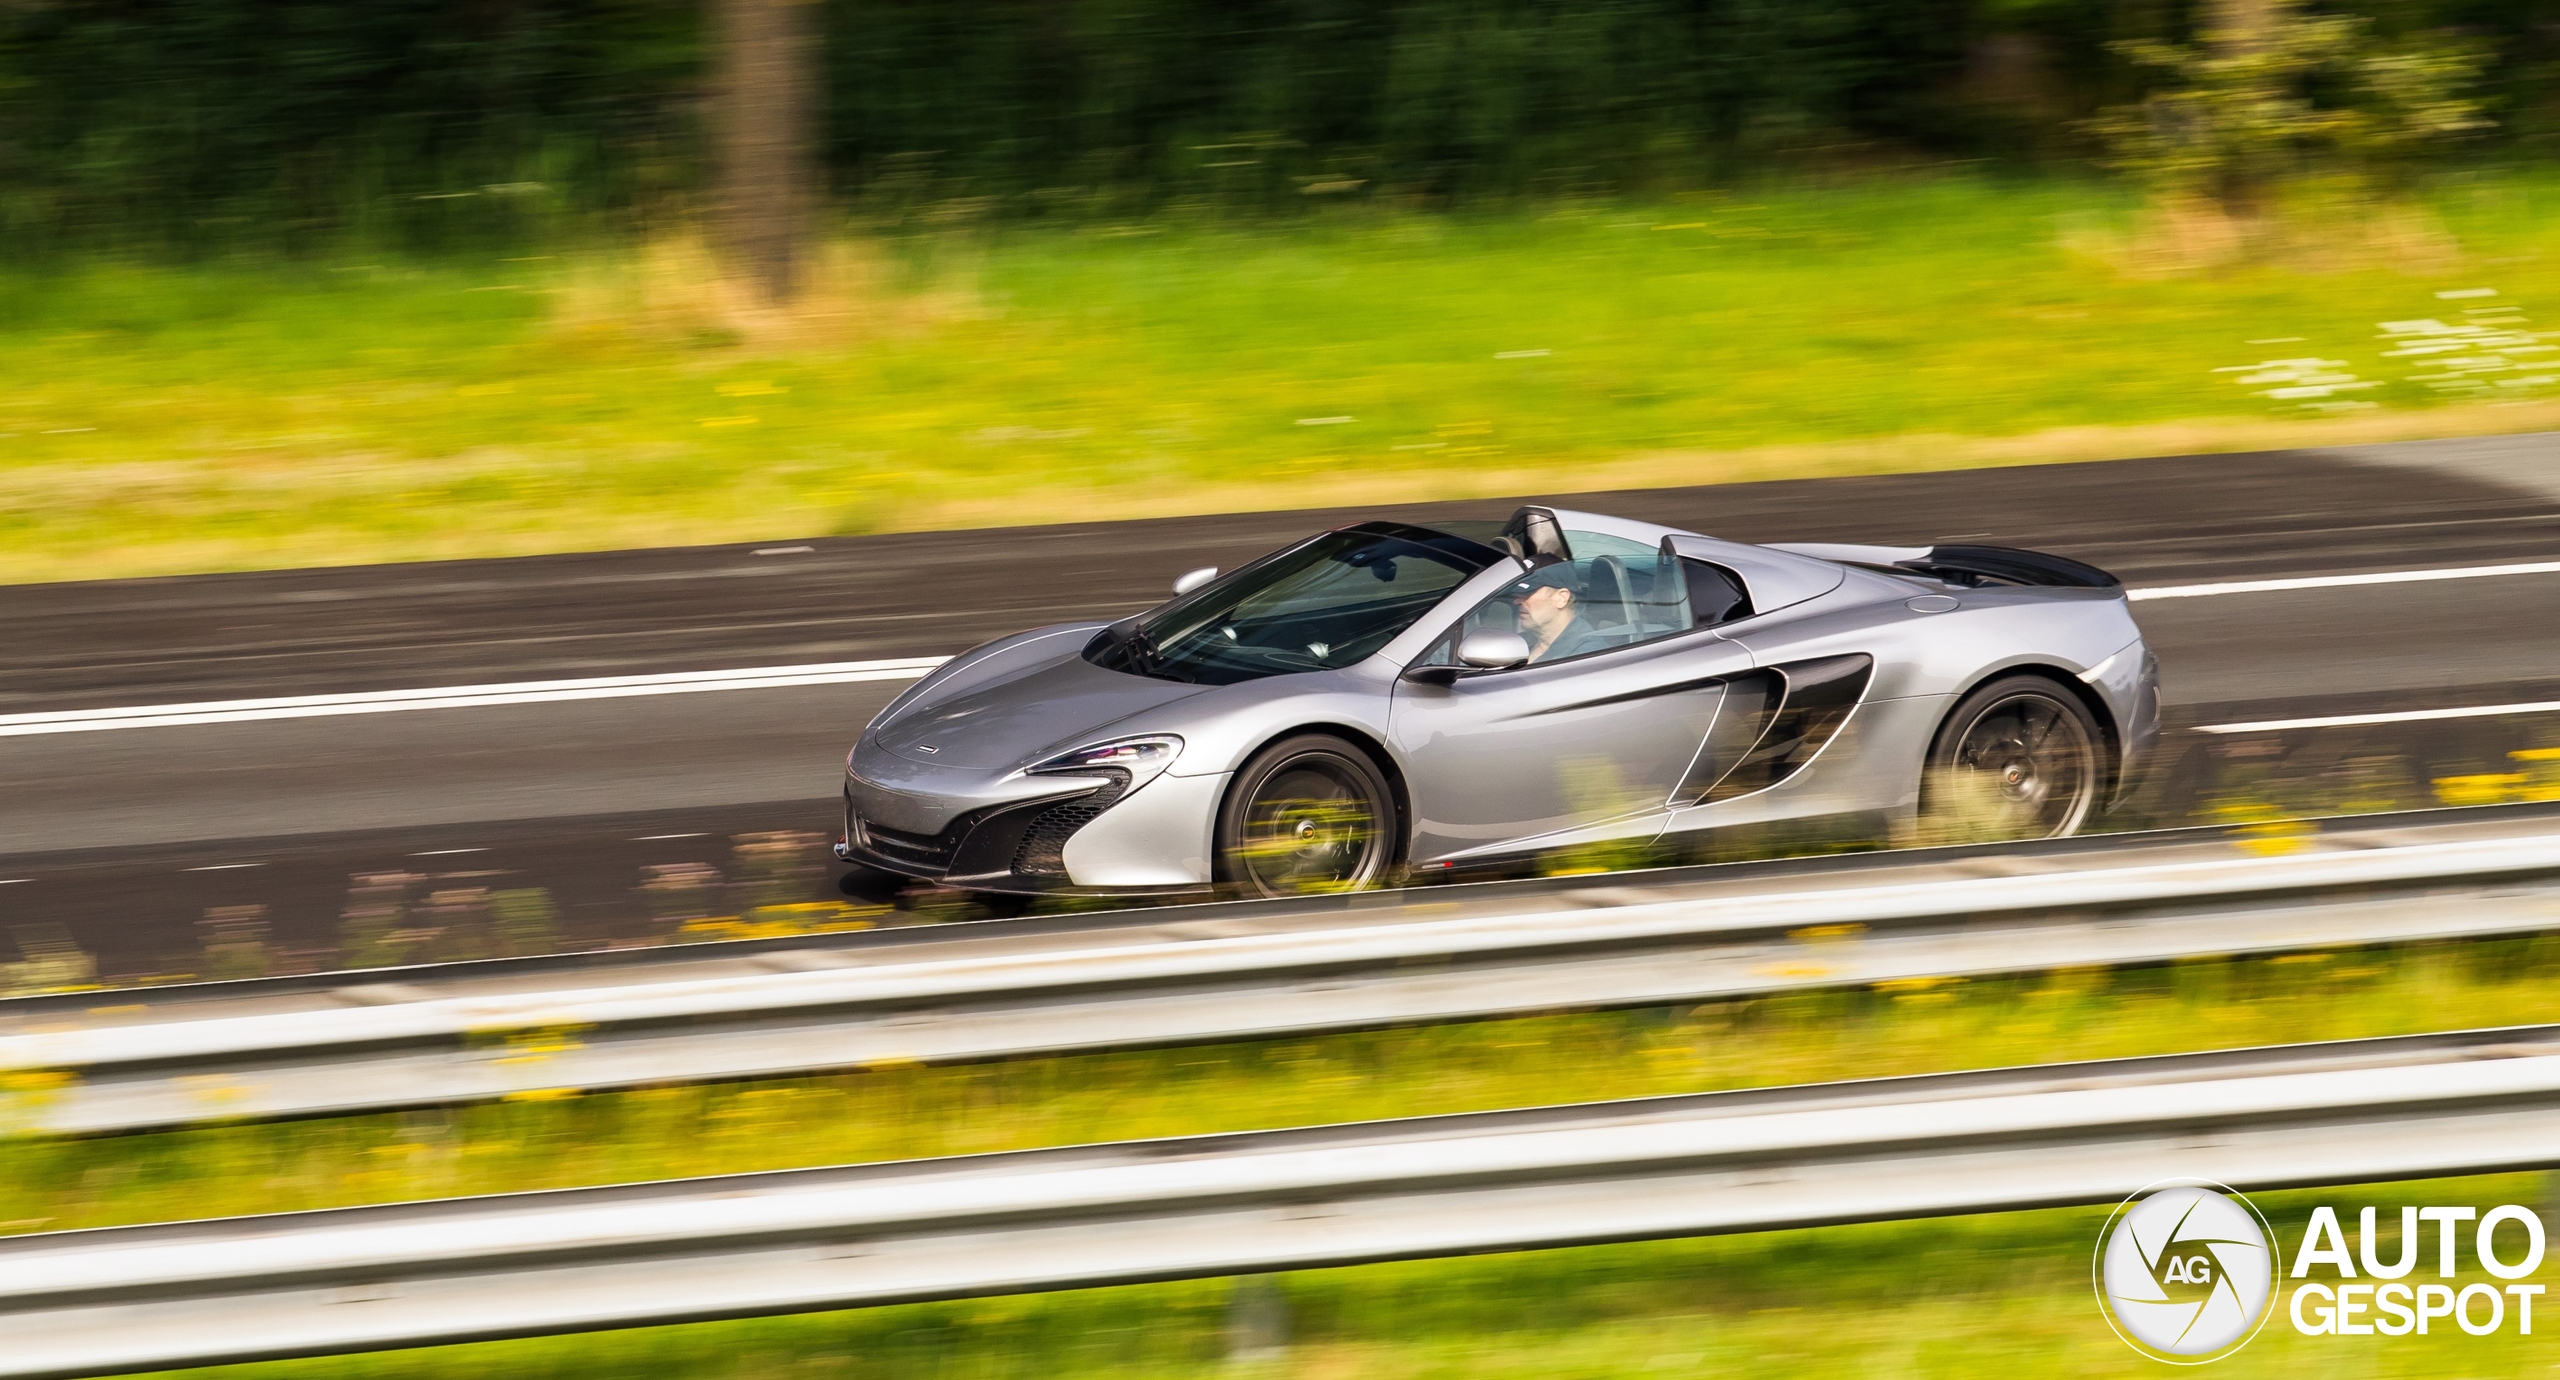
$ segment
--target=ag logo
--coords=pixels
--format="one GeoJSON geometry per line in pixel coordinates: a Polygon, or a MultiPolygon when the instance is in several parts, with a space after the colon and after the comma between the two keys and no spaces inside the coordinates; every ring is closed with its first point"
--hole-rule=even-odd
{"type": "Polygon", "coordinates": [[[2192,1181],[2172,1181],[2141,1190],[2117,1209],[2101,1235],[2095,1275],[2102,1308],[2117,1333],[2138,1350],[2173,1364],[2201,1364],[2238,1351],[2262,1326],[2270,1312],[2275,1256],[2273,1233],[2252,1203],[2226,1187],[2192,1181]]]}

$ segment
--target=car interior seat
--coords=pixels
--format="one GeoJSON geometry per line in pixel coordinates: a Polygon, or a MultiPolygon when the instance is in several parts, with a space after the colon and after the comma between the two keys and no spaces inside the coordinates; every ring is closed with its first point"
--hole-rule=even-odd
{"type": "Polygon", "coordinates": [[[1683,630],[1689,625],[1676,573],[1667,576],[1662,563],[1658,561],[1629,566],[1626,571],[1629,587],[1631,621],[1644,640],[1683,630]]]}
{"type": "Polygon", "coordinates": [[[1641,635],[1635,621],[1629,594],[1628,573],[1622,561],[1615,556],[1601,556],[1590,561],[1583,580],[1582,614],[1594,631],[1616,642],[1633,641],[1641,635]]]}

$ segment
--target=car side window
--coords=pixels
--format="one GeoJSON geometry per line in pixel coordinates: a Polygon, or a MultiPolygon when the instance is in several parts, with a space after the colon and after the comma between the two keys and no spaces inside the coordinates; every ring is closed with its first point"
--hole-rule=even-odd
{"type": "Polygon", "coordinates": [[[1749,615],[1749,600],[1740,578],[1731,571],[1707,562],[1669,557],[1659,548],[1604,534],[1566,529],[1572,559],[1540,565],[1475,608],[1426,654],[1421,664],[1454,665],[1456,645],[1470,632],[1486,629],[1519,633],[1532,644],[1534,664],[1560,661],[1650,641],[1749,615]],[[1538,585],[1562,585],[1572,596],[1559,615],[1553,595],[1543,601],[1523,597],[1538,585]]]}
{"type": "Polygon", "coordinates": [[[1469,633],[1481,630],[1516,632],[1522,629],[1517,607],[1506,587],[1505,592],[1499,592],[1472,610],[1441,638],[1414,664],[1418,665],[1449,666],[1456,665],[1456,647],[1469,633]]]}
{"type": "Polygon", "coordinates": [[[1660,548],[1616,537],[1567,528],[1566,534],[1578,583],[1574,611],[1592,635],[1577,653],[1635,644],[1686,631],[1694,625],[1688,590],[1675,562],[1666,562],[1660,548]]]}

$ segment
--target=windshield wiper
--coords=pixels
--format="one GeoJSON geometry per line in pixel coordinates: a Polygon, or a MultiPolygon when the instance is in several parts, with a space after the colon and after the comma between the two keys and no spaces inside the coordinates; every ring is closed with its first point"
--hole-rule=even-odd
{"type": "Polygon", "coordinates": [[[1133,626],[1122,642],[1129,653],[1131,664],[1142,675],[1187,683],[1192,682],[1193,678],[1175,673],[1168,665],[1160,648],[1143,626],[1133,626]]]}

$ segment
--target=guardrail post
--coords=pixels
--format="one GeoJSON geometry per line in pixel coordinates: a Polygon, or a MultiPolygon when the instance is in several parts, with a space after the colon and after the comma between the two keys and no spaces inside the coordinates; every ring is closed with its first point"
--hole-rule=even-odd
{"type": "Polygon", "coordinates": [[[1270,1275],[1253,1275],[1237,1278],[1230,1298],[1227,1328],[1229,1360],[1232,1365],[1249,1365],[1278,1360],[1288,1353],[1290,1316],[1286,1300],[1270,1275]]]}

